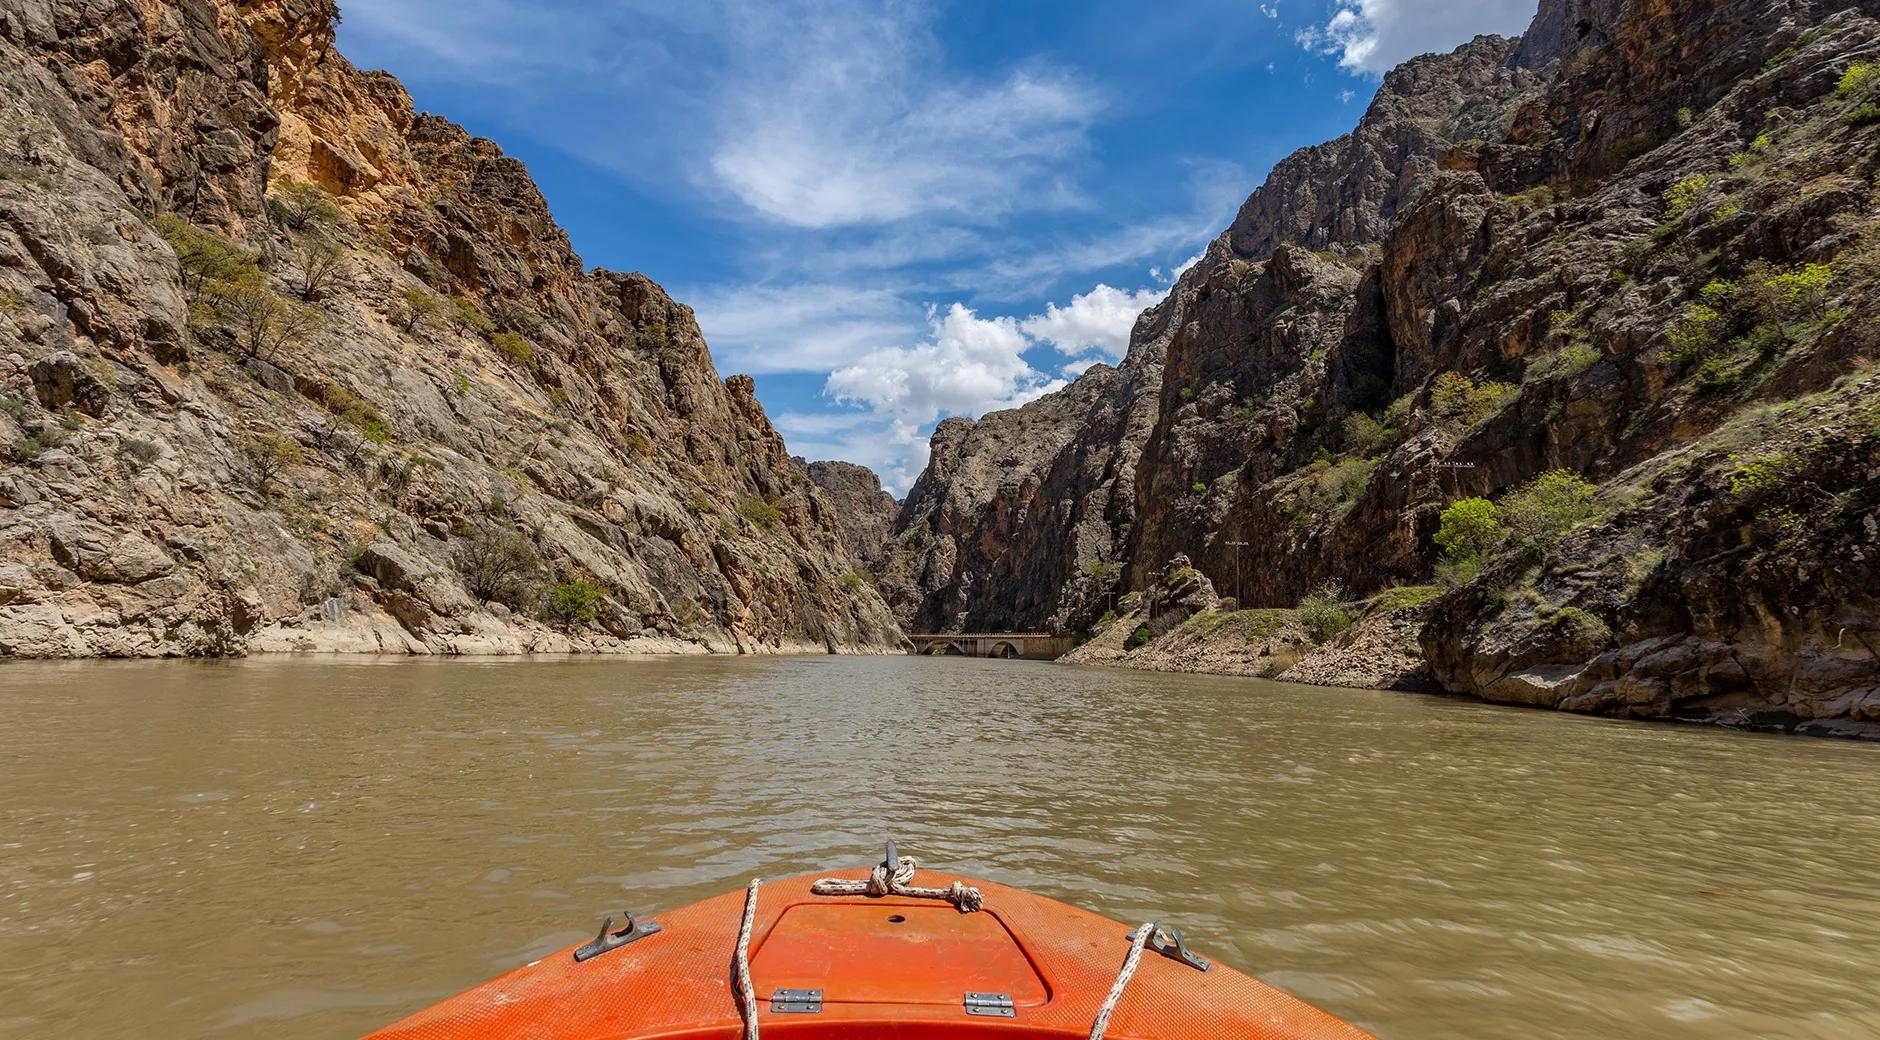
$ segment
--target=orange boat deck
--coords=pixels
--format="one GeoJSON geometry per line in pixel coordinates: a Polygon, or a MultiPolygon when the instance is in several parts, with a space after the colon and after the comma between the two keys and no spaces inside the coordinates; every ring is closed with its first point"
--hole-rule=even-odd
{"type": "MultiPolygon", "coordinates": [[[[1022,890],[923,870],[921,885],[966,881],[984,892],[984,910],[964,915],[945,903],[919,898],[813,895],[809,883],[822,875],[865,880],[865,869],[765,882],[760,891],[749,952],[762,1035],[808,1038],[1084,1038],[1128,951],[1128,926],[1022,890]],[[820,1012],[795,1013],[773,1009],[770,998],[779,989],[822,990],[820,1012]],[[969,1016],[964,1001],[970,991],[1011,997],[1011,1017],[969,1016]]],[[[374,1040],[466,1040],[502,1037],[547,1040],[724,1039],[743,1035],[732,966],[745,895],[736,891],[656,916],[661,931],[578,963],[571,948],[508,973],[372,1034],[374,1040]]],[[[1217,964],[1207,972],[1147,950],[1108,1025],[1107,1037],[1161,1040],[1220,1038],[1363,1040],[1368,1034],[1246,975],[1217,964]]]]}

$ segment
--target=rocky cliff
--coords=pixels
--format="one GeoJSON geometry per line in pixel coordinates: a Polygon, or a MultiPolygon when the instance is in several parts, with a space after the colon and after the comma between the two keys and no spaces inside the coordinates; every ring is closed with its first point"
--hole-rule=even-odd
{"type": "Polygon", "coordinates": [[[809,480],[828,496],[833,506],[836,523],[853,557],[866,569],[879,565],[899,503],[882,487],[878,476],[865,466],[843,461],[802,462],[802,467],[809,480]]]}
{"type": "Polygon", "coordinates": [[[930,465],[897,518],[885,589],[905,624],[1085,628],[1184,553],[1240,609],[1290,609],[1317,588],[1354,600],[1397,587],[1436,587],[1416,640],[1435,678],[1450,690],[1497,700],[1617,714],[1880,733],[1880,606],[1874,554],[1880,553],[1880,374],[1876,374],[1876,177],[1880,162],[1880,4],[1716,0],[1621,3],[1546,0],[1521,40],[1487,38],[1394,69],[1352,134],[1286,158],[1163,303],[1140,317],[1126,359],[1024,409],[941,425],[930,465]]]}
{"type": "Polygon", "coordinates": [[[644,276],[585,269],[521,164],[445,119],[418,112],[390,74],[356,71],[333,48],[334,7],[323,0],[20,0],[0,7],[0,438],[9,455],[0,479],[0,652],[16,655],[165,655],[308,649],[422,652],[565,650],[869,650],[896,646],[901,636],[872,585],[857,581],[834,503],[790,459],[743,376],[720,380],[691,313],[644,276]]]}

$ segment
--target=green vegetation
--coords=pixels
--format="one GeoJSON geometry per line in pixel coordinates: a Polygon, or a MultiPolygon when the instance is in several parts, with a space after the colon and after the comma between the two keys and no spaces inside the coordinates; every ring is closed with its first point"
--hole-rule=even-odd
{"type": "Polygon", "coordinates": [[[264,361],[271,361],[284,349],[302,342],[324,323],[317,310],[284,299],[266,286],[215,282],[206,289],[205,298],[216,316],[230,323],[235,330],[237,346],[245,355],[264,361]]]}
{"type": "Polygon", "coordinates": [[[761,528],[768,529],[775,527],[782,519],[782,511],[774,504],[763,498],[753,496],[742,499],[735,509],[739,516],[761,528]]]}
{"type": "Polygon", "coordinates": [[[1676,112],[1676,120],[1677,124],[1681,129],[1690,127],[1695,122],[1695,114],[1692,108],[1688,106],[1682,106],[1676,112]]]}
{"type": "Polygon", "coordinates": [[[697,516],[704,516],[714,514],[716,510],[715,506],[707,495],[701,491],[696,491],[689,498],[686,503],[687,510],[697,516]]]}
{"type": "Polygon", "coordinates": [[[1316,644],[1321,644],[1335,637],[1350,627],[1352,620],[1341,604],[1342,589],[1330,582],[1317,587],[1302,600],[1295,609],[1295,616],[1316,644]]]}
{"type": "Polygon", "coordinates": [[[270,495],[278,478],[289,466],[301,463],[305,457],[302,447],[298,441],[278,430],[253,433],[243,436],[238,443],[238,447],[249,467],[255,490],[264,495],[270,495]]]}
{"type": "Polygon", "coordinates": [[[1139,625],[1126,638],[1123,645],[1125,652],[1132,651],[1146,644],[1152,640],[1153,636],[1147,625],[1139,625]]]}
{"type": "Polygon", "coordinates": [[[1519,489],[1506,496],[1501,503],[1501,521],[1515,543],[1525,548],[1544,551],[1549,549],[1577,525],[1597,515],[1597,486],[1572,471],[1557,469],[1541,474],[1519,489]]]}
{"type": "Polygon", "coordinates": [[[392,426],[372,404],[345,388],[335,384],[325,384],[318,391],[317,403],[358,430],[365,438],[375,443],[384,444],[391,440],[392,426]]]}
{"type": "Polygon", "coordinates": [[[557,583],[550,593],[542,611],[543,620],[564,632],[589,624],[599,617],[601,605],[606,597],[606,590],[594,582],[583,579],[557,583]]]}
{"type": "Polygon", "coordinates": [[[843,574],[839,580],[843,588],[852,593],[859,592],[869,582],[869,578],[861,572],[851,569],[843,574]]]}
{"type": "Polygon", "coordinates": [[[537,594],[532,577],[539,565],[539,558],[532,540],[522,532],[509,527],[487,526],[477,531],[465,540],[457,552],[455,562],[466,589],[481,603],[500,602],[513,608],[521,607],[537,594]]]}
{"type": "Polygon", "coordinates": [[[494,329],[493,323],[476,302],[459,295],[448,296],[449,320],[461,329],[479,334],[487,334],[494,329]]]}
{"type": "Polygon", "coordinates": [[[1189,491],[1191,495],[1198,498],[1203,497],[1208,493],[1209,485],[1204,481],[1197,481],[1191,484],[1189,491]]]}
{"type": "Polygon", "coordinates": [[[515,332],[505,331],[494,334],[490,342],[507,361],[527,367],[532,367],[534,358],[534,350],[527,340],[515,332]]]}
{"type": "Polygon", "coordinates": [[[1727,317],[1714,307],[1704,303],[1693,303],[1667,333],[1667,345],[1661,352],[1662,359],[1675,363],[1703,356],[1711,350],[1721,341],[1729,326],[1727,317]]]}
{"type": "Polygon", "coordinates": [[[1486,498],[1470,497],[1459,500],[1443,510],[1439,518],[1439,528],[1434,537],[1435,543],[1452,559],[1480,558],[1506,535],[1500,507],[1486,498]]]}
{"type": "Polygon", "coordinates": [[[309,233],[296,236],[289,245],[288,258],[294,275],[289,279],[289,285],[302,300],[311,301],[321,298],[330,288],[344,277],[349,263],[347,251],[337,242],[323,234],[309,233]]]}
{"type": "Polygon", "coordinates": [[[1385,589],[1371,600],[1370,609],[1382,613],[1389,613],[1399,610],[1420,607],[1439,597],[1444,591],[1442,587],[1437,585],[1397,586],[1385,589]]]}
{"type": "Polygon", "coordinates": [[[1728,459],[1737,465],[1730,479],[1730,494],[1743,495],[1778,485],[1785,479],[1792,462],[1788,456],[1779,454],[1743,457],[1733,453],[1728,459]]]}
{"type": "Polygon", "coordinates": [[[213,285],[238,286],[264,286],[265,279],[254,257],[228,240],[193,225],[173,214],[164,214],[156,220],[156,229],[178,256],[183,288],[193,301],[213,285]]]}
{"type": "Polygon", "coordinates": [[[1799,324],[1826,318],[1825,304],[1828,287],[1834,279],[1833,265],[1821,263],[1807,263],[1785,270],[1759,268],[1752,273],[1751,286],[1759,302],[1761,313],[1772,321],[1785,339],[1793,340],[1799,324]]]}
{"type": "Polygon", "coordinates": [[[344,214],[330,193],[317,184],[299,181],[287,181],[277,186],[268,197],[269,212],[277,222],[294,231],[332,231],[345,222],[344,214]]]}
{"type": "Polygon", "coordinates": [[[1513,384],[1492,381],[1478,383],[1466,375],[1456,372],[1443,372],[1432,381],[1429,399],[1432,413],[1439,420],[1472,425],[1498,412],[1519,395],[1519,388],[1513,384]]]}
{"type": "Polygon", "coordinates": [[[1341,425],[1341,444],[1345,451],[1366,456],[1377,450],[1384,437],[1384,426],[1376,419],[1362,412],[1354,412],[1346,417],[1341,425]]]}
{"type": "Polygon", "coordinates": [[[415,332],[420,325],[435,322],[443,318],[443,309],[433,294],[421,288],[411,287],[405,289],[402,294],[403,304],[398,323],[403,330],[408,333],[415,332]]]}
{"type": "Polygon", "coordinates": [[[1880,121],[1880,103],[1869,101],[1857,105],[1843,116],[1844,123],[1851,127],[1860,127],[1869,125],[1880,121]]]}
{"type": "Polygon", "coordinates": [[[646,435],[637,431],[629,431],[621,436],[621,445],[627,453],[640,458],[651,458],[653,454],[653,448],[652,443],[646,435]]]}
{"type": "Polygon", "coordinates": [[[1668,218],[1675,220],[1687,212],[1709,185],[1709,176],[1702,174],[1691,174],[1680,179],[1664,192],[1668,218]]]}
{"type": "Polygon", "coordinates": [[[1601,643],[1611,637],[1609,625],[1597,616],[1581,608],[1573,606],[1554,607],[1543,605],[1536,608],[1536,616],[1543,620],[1565,625],[1575,630],[1580,637],[1601,643]]]}
{"type": "Polygon", "coordinates": [[[1843,73],[1836,85],[1836,94],[1843,96],[1849,96],[1865,92],[1880,79],[1880,62],[1870,61],[1861,61],[1851,64],[1843,73]]]}

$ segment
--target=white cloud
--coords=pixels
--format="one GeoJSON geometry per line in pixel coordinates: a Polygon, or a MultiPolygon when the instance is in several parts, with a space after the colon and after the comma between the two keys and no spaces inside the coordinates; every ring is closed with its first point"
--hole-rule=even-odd
{"type": "Polygon", "coordinates": [[[1338,7],[1324,26],[1303,30],[1295,37],[1302,46],[1319,53],[1337,54],[1339,67],[1353,73],[1378,75],[1418,54],[1448,51],[1481,33],[1516,34],[1523,31],[1535,12],[1534,0],[1338,0],[1338,7]]]}
{"type": "Polygon", "coordinates": [[[940,317],[930,318],[929,339],[915,346],[881,348],[829,374],[825,391],[840,402],[864,404],[879,413],[921,425],[943,415],[977,415],[996,408],[1012,406],[1044,393],[1048,380],[1021,357],[1029,344],[1016,318],[981,318],[962,304],[954,303],[940,317]]]}
{"type": "Polygon", "coordinates": [[[688,289],[679,295],[693,303],[702,330],[722,370],[760,374],[788,372],[827,372],[868,351],[907,340],[922,328],[922,310],[891,289],[879,286],[861,287],[822,283],[785,284],[688,289]]]}
{"type": "Polygon", "coordinates": [[[1089,293],[1074,295],[1067,306],[1048,303],[1045,313],[1025,319],[1019,327],[1027,336],[1050,344],[1065,355],[1075,356],[1094,351],[1119,359],[1127,348],[1130,333],[1139,313],[1166,298],[1168,289],[1120,290],[1099,282],[1089,293]]]}
{"type": "Polygon", "coordinates": [[[779,223],[808,229],[884,223],[937,213],[980,222],[1017,209],[1062,204],[1068,191],[1057,181],[1065,163],[1084,151],[1084,129],[1097,113],[1097,98],[1074,81],[1040,66],[1025,67],[983,82],[946,69],[916,6],[833,10],[818,4],[785,19],[759,18],[764,31],[744,34],[741,59],[752,73],[734,84],[726,96],[708,166],[716,182],[757,213],[779,223]]]}

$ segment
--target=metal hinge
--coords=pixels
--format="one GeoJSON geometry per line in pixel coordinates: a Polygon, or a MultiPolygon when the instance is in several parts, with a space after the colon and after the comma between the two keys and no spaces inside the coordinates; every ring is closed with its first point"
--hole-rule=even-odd
{"type": "Polygon", "coordinates": [[[1009,994],[968,991],[964,995],[964,1005],[966,1013],[973,1016],[1013,1018],[1015,1014],[1013,998],[1009,994]]]}
{"type": "Polygon", "coordinates": [[[773,1014],[820,1014],[823,1009],[823,989],[805,989],[777,988],[770,997],[770,1009],[773,1014]]]}

